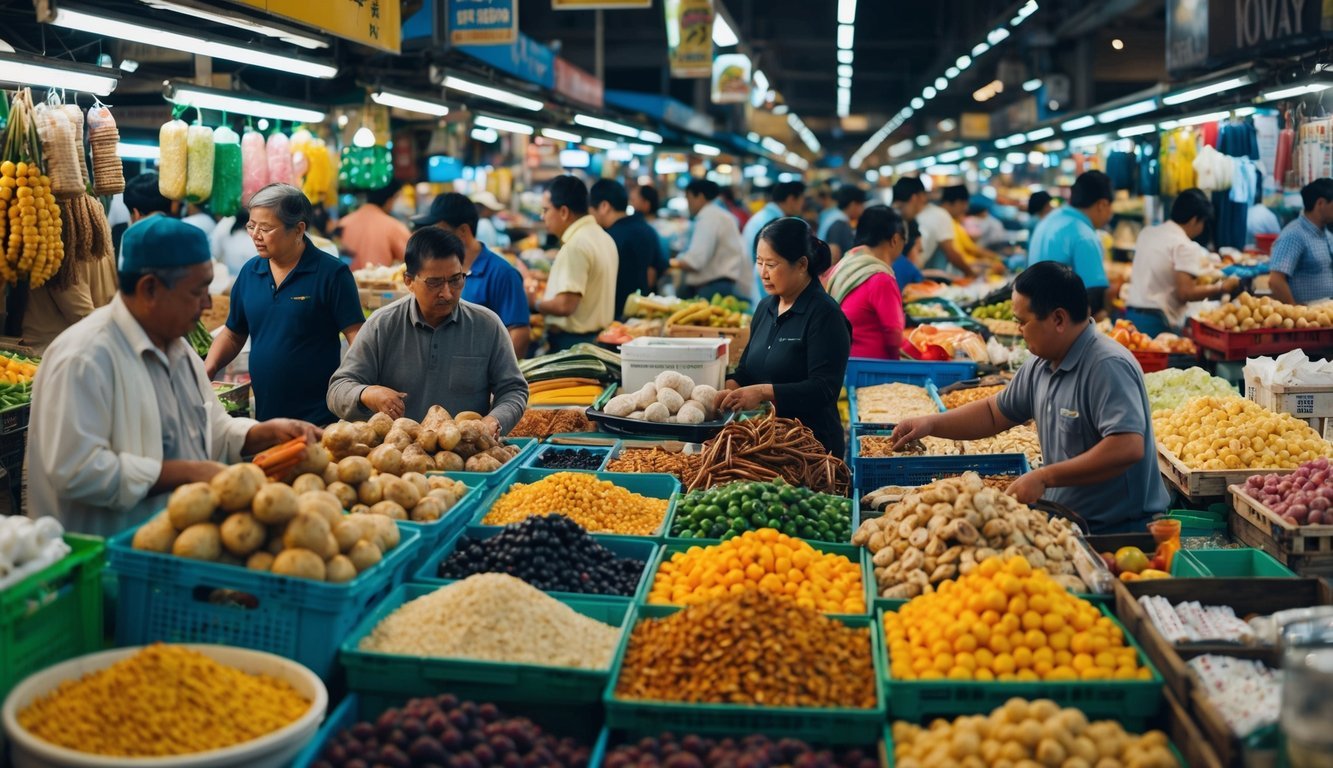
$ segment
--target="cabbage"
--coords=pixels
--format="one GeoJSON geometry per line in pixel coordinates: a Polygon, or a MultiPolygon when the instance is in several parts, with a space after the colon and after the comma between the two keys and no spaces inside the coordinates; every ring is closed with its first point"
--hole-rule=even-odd
{"type": "Polygon", "coordinates": [[[1178,408],[1194,398],[1210,396],[1223,397],[1229,396],[1240,397],[1238,391],[1225,380],[1211,375],[1203,369],[1195,367],[1183,370],[1169,369],[1147,374],[1144,378],[1151,409],[1154,413],[1164,410],[1178,408]]]}

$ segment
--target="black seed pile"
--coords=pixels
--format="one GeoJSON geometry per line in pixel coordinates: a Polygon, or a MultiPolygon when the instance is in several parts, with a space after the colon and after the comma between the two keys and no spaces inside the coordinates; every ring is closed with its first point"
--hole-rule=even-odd
{"type": "Polygon", "coordinates": [[[595,470],[599,468],[607,455],[603,452],[598,452],[583,448],[573,449],[547,450],[539,455],[534,462],[534,466],[549,469],[576,470],[595,470]]]}

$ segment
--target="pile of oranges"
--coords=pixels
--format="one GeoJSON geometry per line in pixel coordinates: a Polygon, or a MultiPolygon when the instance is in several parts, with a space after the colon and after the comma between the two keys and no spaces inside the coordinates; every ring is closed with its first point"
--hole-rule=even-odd
{"type": "Polygon", "coordinates": [[[864,614],[866,610],[861,567],[844,556],[820,551],[803,541],[783,534],[770,527],[744,533],[709,547],[695,546],[664,561],[653,582],[648,598],[650,604],[696,605],[725,595],[757,590],[791,598],[799,605],[822,613],[843,614],[864,614]]]}
{"type": "Polygon", "coordinates": [[[1152,672],[1139,664],[1136,650],[1127,644],[1122,630],[1092,604],[1068,593],[1042,569],[1033,569],[1022,556],[1010,558],[994,557],[982,562],[967,576],[939,585],[936,592],[913,599],[895,613],[885,613],[884,623],[892,678],[900,680],[1019,681],[1126,680],[1152,680],[1152,672]]]}

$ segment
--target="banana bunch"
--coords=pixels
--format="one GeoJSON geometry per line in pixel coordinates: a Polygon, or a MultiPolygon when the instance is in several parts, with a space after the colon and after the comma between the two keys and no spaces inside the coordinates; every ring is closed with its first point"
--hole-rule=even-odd
{"type": "Polygon", "coordinates": [[[700,301],[688,304],[679,309],[667,319],[667,325],[685,325],[709,327],[739,327],[742,323],[742,316],[740,312],[713,305],[707,302],[700,301]]]}

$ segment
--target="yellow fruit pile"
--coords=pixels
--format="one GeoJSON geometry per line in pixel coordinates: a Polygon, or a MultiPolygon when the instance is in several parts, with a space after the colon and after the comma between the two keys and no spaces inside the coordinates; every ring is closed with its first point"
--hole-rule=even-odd
{"type": "Polygon", "coordinates": [[[1127,645],[1122,629],[1090,603],[1067,592],[1042,569],[1033,569],[1025,559],[992,557],[955,582],[943,582],[934,593],[915,598],[893,613],[885,613],[884,622],[892,677],[901,680],[1018,681],[1125,680],[1152,680],[1151,670],[1139,665],[1135,649],[1127,645]]]}
{"type": "Polygon", "coordinates": [[[31,384],[37,369],[37,364],[25,358],[20,358],[9,352],[0,351],[0,382],[11,384],[31,384]]]}
{"type": "Polygon", "coordinates": [[[1333,315],[1327,309],[1286,304],[1266,296],[1257,298],[1245,292],[1235,299],[1200,315],[1199,321],[1230,331],[1248,331],[1260,329],[1285,329],[1324,328],[1333,326],[1333,315]]]}
{"type": "Polygon", "coordinates": [[[821,552],[802,540],[790,537],[769,527],[745,533],[709,547],[692,547],[684,552],[678,552],[662,564],[654,580],[648,599],[653,604],[695,605],[728,594],[736,594],[755,589],[789,597],[801,606],[825,613],[844,614],[863,614],[866,610],[860,565],[841,555],[821,552]]]}
{"type": "Polygon", "coordinates": [[[1272,412],[1247,399],[1235,398],[1201,397],[1192,400],[1179,408],[1154,413],[1153,424],[1156,439],[1189,468],[1203,470],[1256,469],[1290,469],[1317,458],[1333,455],[1333,447],[1305,422],[1288,414],[1272,412]]]}
{"type": "Polygon", "coordinates": [[[651,536],[662,526],[668,507],[668,500],[642,496],[586,473],[576,472],[559,472],[530,484],[516,483],[498,499],[484,518],[481,524],[501,526],[520,521],[532,516],[558,514],[567,516],[590,532],[645,536],[651,536]]]}

